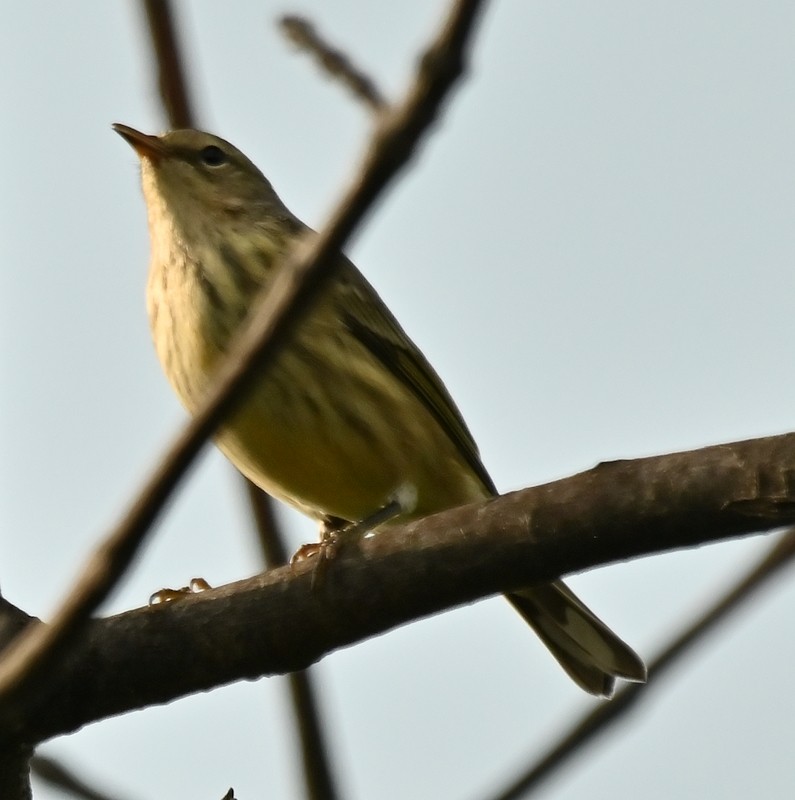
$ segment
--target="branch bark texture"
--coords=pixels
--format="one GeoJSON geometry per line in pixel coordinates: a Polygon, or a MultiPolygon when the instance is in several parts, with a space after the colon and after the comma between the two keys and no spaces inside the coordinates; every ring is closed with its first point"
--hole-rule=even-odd
{"type": "Polygon", "coordinates": [[[302,669],[334,650],[446,608],[607,563],[771,529],[795,522],[795,433],[658,457],[604,463],[579,475],[429,517],[345,547],[313,591],[311,559],[294,569],[284,567],[172,604],[140,609],[88,624],[47,686],[1,709],[0,730],[13,741],[34,742],[76,729],[88,722],[230,682],[302,669]]]}

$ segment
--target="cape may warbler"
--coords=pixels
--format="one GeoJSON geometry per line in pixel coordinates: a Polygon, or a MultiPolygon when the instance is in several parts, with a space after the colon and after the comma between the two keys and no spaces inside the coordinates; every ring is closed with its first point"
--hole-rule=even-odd
{"type": "MultiPolygon", "coordinates": [[[[438,376],[357,268],[342,255],[339,272],[287,346],[215,438],[218,446],[238,469],[262,489],[325,524],[362,521],[400,496],[400,522],[492,496],[496,491],[465,422],[438,376]]],[[[156,350],[167,377],[189,413],[198,407],[221,359],[259,292],[266,289],[292,241],[309,229],[284,206],[266,178],[248,158],[225,140],[194,130],[176,130],[160,136],[147,135],[120,124],[114,126],[139,155],[151,242],[151,262],[148,283],[148,312],[156,350]]],[[[646,669],[640,659],[559,581],[510,594],[508,598],[572,678],[589,693],[610,696],[616,678],[644,681],[646,669]]]]}

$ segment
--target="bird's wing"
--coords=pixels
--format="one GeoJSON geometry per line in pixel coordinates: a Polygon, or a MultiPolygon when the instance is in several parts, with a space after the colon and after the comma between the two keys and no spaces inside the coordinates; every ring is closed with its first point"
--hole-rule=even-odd
{"type": "Polygon", "coordinates": [[[359,273],[352,280],[356,268],[348,261],[339,272],[343,301],[343,322],[352,335],[366,347],[388,370],[399,378],[425,406],[441,426],[487,490],[493,494],[497,493],[493,482],[481,461],[477,446],[461,414],[441,380],[427,360],[406,334],[375,291],[359,273]]]}

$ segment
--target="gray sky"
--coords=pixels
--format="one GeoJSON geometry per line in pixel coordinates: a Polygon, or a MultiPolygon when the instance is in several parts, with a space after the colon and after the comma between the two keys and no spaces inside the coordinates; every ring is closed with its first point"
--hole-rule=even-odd
{"type": "MultiPolygon", "coordinates": [[[[412,173],[390,193],[348,251],[438,369],[465,414],[500,489],[508,490],[561,477],[605,460],[653,454],[795,430],[795,381],[791,361],[795,191],[794,8],[790,2],[505,2],[492,3],[477,45],[472,73],[412,173]]],[[[4,596],[30,613],[48,616],[94,543],[113,520],[184,416],[156,365],[145,318],[144,289],[148,244],[134,153],[109,128],[117,120],[151,132],[165,127],[148,69],[149,51],[135,4],[82,2],[9,4],[0,33],[3,193],[0,203],[0,297],[4,334],[0,341],[0,447],[0,580],[4,596]]],[[[496,598],[413,625],[326,658],[316,669],[344,790],[351,798],[476,798],[499,783],[589,703],[501,600],[496,598]]],[[[292,7],[265,1],[224,4],[204,0],[179,4],[203,126],[233,141],[259,165],[291,208],[310,224],[321,225],[367,135],[368,119],[359,107],[281,40],[272,22],[284,10],[307,13],[394,95],[404,86],[415,56],[446,3],[421,0],[394,4],[309,0],[292,7]]],[[[790,798],[793,780],[790,675],[795,649],[791,622],[795,585],[786,577],[701,648],[635,716],[545,788],[543,798],[646,797],[790,798]]],[[[129,798],[164,796],[219,798],[233,784],[240,799],[296,796],[297,770],[283,680],[244,684],[100,723],[46,747],[129,798]]],[[[103,610],[111,612],[142,605],[152,590],[201,575],[215,585],[252,574],[259,567],[235,473],[216,452],[208,452],[132,573],[103,610]]],[[[766,546],[750,539],[611,567],[571,579],[576,590],[644,656],[766,546]]],[[[285,512],[295,544],[315,538],[313,525],[285,512]]]]}

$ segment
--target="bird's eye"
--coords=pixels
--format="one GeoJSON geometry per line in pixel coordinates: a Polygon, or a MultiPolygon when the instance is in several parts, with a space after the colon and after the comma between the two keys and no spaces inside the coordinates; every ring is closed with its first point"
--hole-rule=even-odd
{"type": "Polygon", "coordinates": [[[218,146],[210,145],[201,150],[199,154],[202,162],[206,165],[212,167],[217,167],[227,163],[228,159],[227,155],[218,146]]]}

